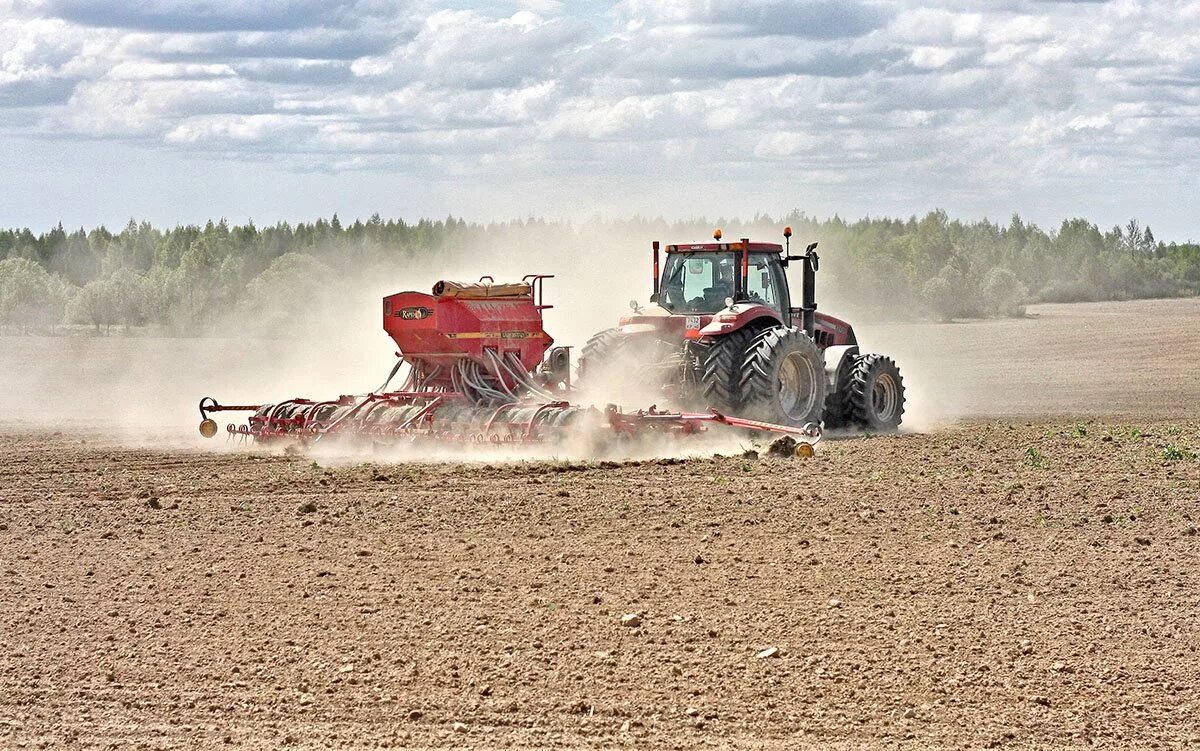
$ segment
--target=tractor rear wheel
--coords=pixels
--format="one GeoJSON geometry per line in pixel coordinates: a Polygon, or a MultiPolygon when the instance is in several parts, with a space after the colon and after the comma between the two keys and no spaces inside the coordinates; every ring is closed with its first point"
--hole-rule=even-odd
{"type": "Polygon", "coordinates": [[[744,400],[742,412],[751,418],[787,426],[798,427],[821,421],[826,395],[826,387],[823,355],[812,339],[799,327],[773,327],[763,331],[749,343],[741,369],[740,391],[744,400]]]}
{"type": "Polygon", "coordinates": [[[848,426],[878,432],[889,432],[897,430],[901,422],[904,409],[905,397],[903,381],[896,363],[891,358],[878,354],[858,355],[845,373],[843,384],[839,384],[840,411],[848,426]]]}
{"type": "Polygon", "coordinates": [[[741,388],[741,377],[747,349],[760,330],[751,328],[744,328],[703,341],[701,388],[703,399],[708,406],[721,412],[734,412],[740,409],[744,401],[744,394],[741,388]]]}

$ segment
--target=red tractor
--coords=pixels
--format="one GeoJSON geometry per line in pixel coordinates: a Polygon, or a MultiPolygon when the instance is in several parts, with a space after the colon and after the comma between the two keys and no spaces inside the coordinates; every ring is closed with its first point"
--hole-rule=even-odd
{"type": "Polygon", "coordinates": [[[622,318],[618,327],[602,331],[589,339],[580,356],[578,381],[583,390],[601,383],[625,392],[648,385],[689,408],[706,407],[725,414],[793,427],[824,422],[825,426],[882,432],[898,429],[904,409],[904,386],[895,361],[883,355],[860,353],[852,326],[844,321],[816,311],[815,277],[819,264],[815,241],[800,255],[790,255],[791,228],[784,229],[785,245],[749,241],[722,243],[720,229],[714,233],[714,242],[666,246],[666,261],[660,270],[660,243],[652,243],[654,274],[652,304],[644,309],[633,303],[633,313],[622,318]],[[794,308],[785,269],[793,262],[802,263],[801,305],[794,308]]]}

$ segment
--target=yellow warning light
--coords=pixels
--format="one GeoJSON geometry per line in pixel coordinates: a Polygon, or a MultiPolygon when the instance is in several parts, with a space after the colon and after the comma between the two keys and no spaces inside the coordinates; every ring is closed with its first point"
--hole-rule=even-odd
{"type": "Polygon", "coordinates": [[[801,442],[797,444],[795,451],[796,456],[800,458],[810,458],[814,456],[815,452],[812,444],[805,442],[801,442]]]}
{"type": "Polygon", "coordinates": [[[212,438],[218,433],[218,425],[213,419],[204,419],[199,426],[199,431],[202,436],[206,438],[212,438]]]}
{"type": "Polygon", "coordinates": [[[783,234],[785,238],[790,238],[792,235],[792,229],[789,225],[784,228],[783,234]]]}
{"type": "Polygon", "coordinates": [[[714,230],[713,237],[714,239],[719,241],[722,237],[722,231],[719,227],[714,230]]]}

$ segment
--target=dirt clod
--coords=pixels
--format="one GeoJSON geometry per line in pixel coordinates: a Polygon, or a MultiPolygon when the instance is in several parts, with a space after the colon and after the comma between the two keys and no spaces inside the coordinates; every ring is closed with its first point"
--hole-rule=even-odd
{"type": "Polygon", "coordinates": [[[794,457],[797,444],[796,439],[789,435],[784,435],[777,438],[770,443],[767,450],[768,455],[777,458],[789,459],[794,457]]]}

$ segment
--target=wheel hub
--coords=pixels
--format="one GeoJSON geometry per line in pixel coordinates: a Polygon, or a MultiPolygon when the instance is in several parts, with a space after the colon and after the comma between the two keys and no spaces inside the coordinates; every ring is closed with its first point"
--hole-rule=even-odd
{"type": "Polygon", "coordinates": [[[813,408],[816,395],[816,375],[813,370],[812,363],[799,352],[793,352],[785,357],[779,368],[779,399],[781,410],[790,418],[799,420],[807,417],[813,408]]]}
{"type": "Polygon", "coordinates": [[[875,415],[882,422],[887,422],[893,418],[898,404],[898,387],[893,377],[889,373],[884,373],[877,378],[872,389],[872,404],[875,415]]]}

